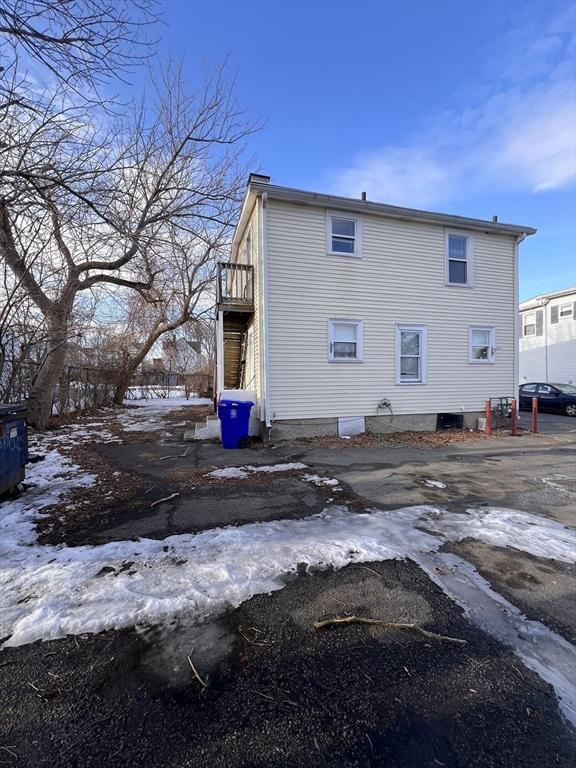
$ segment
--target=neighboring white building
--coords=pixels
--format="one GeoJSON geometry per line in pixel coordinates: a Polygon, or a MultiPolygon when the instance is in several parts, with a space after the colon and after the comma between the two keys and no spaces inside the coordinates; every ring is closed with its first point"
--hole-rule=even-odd
{"type": "Polygon", "coordinates": [[[518,382],[517,299],[519,241],[536,232],[533,228],[403,208],[367,201],[301,191],[270,184],[269,177],[251,175],[234,238],[230,263],[221,265],[217,301],[217,389],[244,389],[256,399],[255,414],[262,428],[270,428],[272,437],[370,430],[435,429],[437,414],[464,414],[466,424],[475,425],[487,398],[516,395],[518,382]]]}
{"type": "Polygon", "coordinates": [[[529,382],[544,382],[576,384],[576,287],[537,296],[520,304],[520,383],[529,382]]]}

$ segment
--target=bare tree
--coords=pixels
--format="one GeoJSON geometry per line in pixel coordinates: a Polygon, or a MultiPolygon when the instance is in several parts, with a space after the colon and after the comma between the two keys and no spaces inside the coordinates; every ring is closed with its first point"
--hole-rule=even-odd
{"type": "MultiPolygon", "coordinates": [[[[152,105],[143,103],[138,111],[110,121],[106,133],[80,109],[68,106],[58,93],[40,114],[13,106],[0,139],[0,254],[46,319],[50,350],[39,372],[28,401],[28,419],[33,425],[44,429],[49,417],[52,391],[63,366],[75,298],[82,292],[104,284],[134,289],[148,305],[174,307],[173,295],[166,304],[158,285],[162,282],[167,258],[182,254],[192,241],[204,244],[200,265],[207,265],[237,214],[243,170],[240,166],[244,138],[254,129],[235,105],[222,69],[209,79],[198,93],[187,94],[179,68],[170,68],[158,84],[152,105]]],[[[205,282],[204,272],[190,263],[189,283],[184,279],[181,311],[187,317],[196,305],[198,293],[190,288],[194,281],[205,282]]],[[[158,314],[157,338],[176,323],[166,311],[158,314]]]]}
{"type": "Polygon", "coordinates": [[[20,55],[57,79],[63,81],[77,91],[87,86],[95,90],[104,83],[119,76],[132,65],[142,64],[153,51],[153,43],[148,38],[148,33],[158,19],[157,2],[150,0],[0,0],[0,53],[10,64],[3,69],[9,70],[20,55]]]}
{"type": "Polygon", "coordinates": [[[187,324],[197,328],[200,339],[202,318],[213,309],[213,290],[216,260],[227,244],[229,225],[211,223],[204,228],[204,235],[189,236],[182,240],[182,233],[174,231],[170,243],[165,243],[164,266],[157,272],[152,290],[132,295],[130,333],[126,335],[130,340],[123,350],[123,359],[120,368],[114,402],[121,405],[133,375],[163,335],[173,333],[187,324]]]}

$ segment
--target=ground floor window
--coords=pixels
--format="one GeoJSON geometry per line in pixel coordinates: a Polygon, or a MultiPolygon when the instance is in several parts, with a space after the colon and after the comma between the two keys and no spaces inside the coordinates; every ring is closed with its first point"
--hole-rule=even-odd
{"type": "Polygon", "coordinates": [[[426,363],[427,331],[426,326],[396,325],[396,384],[421,384],[426,383],[426,363]]]}
{"type": "Polygon", "coordinates": [[[493,363],[495,360],[495,327],[477,326],[469,328],[469,363],[493,363]]]}
{"type": "Polygon", "coordinates": [[[329,360],[335,362],[362,362],[362,321],[356,320],[335,320],[329,320],[329,360]]]}

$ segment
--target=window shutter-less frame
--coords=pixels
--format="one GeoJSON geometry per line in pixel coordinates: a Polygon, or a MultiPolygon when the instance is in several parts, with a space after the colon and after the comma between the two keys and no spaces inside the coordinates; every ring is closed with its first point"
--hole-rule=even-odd
{"type": "Polygon", "coordinates": [[[536,311],[535,316],[536,314],[536,321],[535,326],[536,324],[535,335],[538,336],[543,336],[543,317],[544,311],[541,309],[536,311]]]}
{"type": "Polygon", "coordinates": [[[558,305],[556,305],[551,307],[551,323],[558,323],[559,321],[559,309],[558,305]]]}

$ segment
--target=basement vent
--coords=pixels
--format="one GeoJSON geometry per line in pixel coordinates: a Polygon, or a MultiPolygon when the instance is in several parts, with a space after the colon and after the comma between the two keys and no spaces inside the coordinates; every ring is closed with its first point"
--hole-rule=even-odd
{"type": "Polygon", "coordinates": [[[436,429],[438,431],[453,429],[464,429],[464,418],[463,414],[442,413],[437,414],[436,429]]]}

